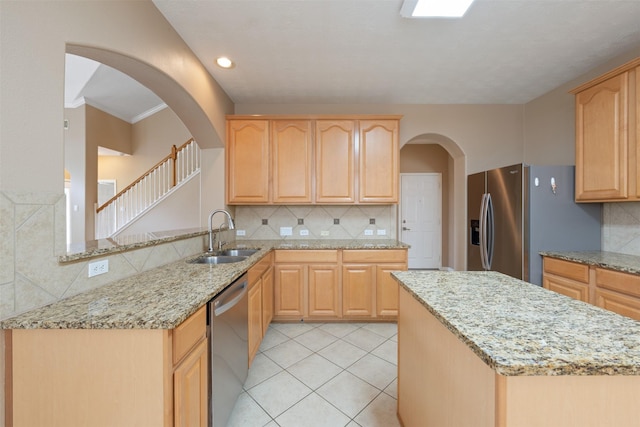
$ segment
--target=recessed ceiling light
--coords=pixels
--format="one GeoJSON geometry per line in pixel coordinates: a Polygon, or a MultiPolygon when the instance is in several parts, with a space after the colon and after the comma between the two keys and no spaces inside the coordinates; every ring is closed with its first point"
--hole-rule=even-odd
{"type": "Polygon", "coordinates": [[[403,17],[462,17],[466,12],[474,0],[405,0],[400,12],[403,17]]]}
{"type": "Polygon", "coordinates": [[[216,60],[216,64],[220,67],[222,68],[229,69],[234,67],[234,64],[232,60],[227,57],[218,57],[216,60]]]}

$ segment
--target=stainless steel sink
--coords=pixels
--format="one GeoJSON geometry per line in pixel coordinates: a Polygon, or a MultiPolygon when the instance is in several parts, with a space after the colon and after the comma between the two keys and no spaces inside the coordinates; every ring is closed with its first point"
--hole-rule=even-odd
{"type": "Polygon", "coordinates": [[[235,263],[243,261],[249,257],[247,256],[219,255],[214,255],[206,254],[194,259],[188,261],[188,263],[199,264],[220,264],[235,263]]]}
{"type": "Polygon", "coordinates": [[[216,255],[229,256],[245,256],[247,257],[252,255],[260,250],[261,249],[228,249],[222,251],[216,252],[216,255]]]}

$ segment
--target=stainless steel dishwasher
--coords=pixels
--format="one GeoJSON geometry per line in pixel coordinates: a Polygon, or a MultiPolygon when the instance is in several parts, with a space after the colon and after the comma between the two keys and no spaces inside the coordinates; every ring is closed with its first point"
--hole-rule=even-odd
{"type": "Polygon", "coordinates": [[[231,414],[237,399],[241,392],[248,373],[248,283],[247,274],[244,274],[230,285],[209,303],[209,318],[211,326],[211,363],[210,388],[211,392],[210,413],[210,427],[225,427],[231,414]]]}

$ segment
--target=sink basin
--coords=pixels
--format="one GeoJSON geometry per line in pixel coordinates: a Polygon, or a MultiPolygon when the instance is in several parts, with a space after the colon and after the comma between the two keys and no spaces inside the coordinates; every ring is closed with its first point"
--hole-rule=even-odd
{"type": "Polygon", "coordinates": [[[219,255],[203,255],[199,257],[188,261],[188,263],[197,264],[220,264],[235,263],[243,261],[249,257],[245,256],[219,255]]]}
{"type": "Polygon", "coordinates": [[[260,250],[261,249],[228,249],[218,252],[216,252],[216,255],[229,256],[243,256],[247,257],[252,255],[260,250]]]}

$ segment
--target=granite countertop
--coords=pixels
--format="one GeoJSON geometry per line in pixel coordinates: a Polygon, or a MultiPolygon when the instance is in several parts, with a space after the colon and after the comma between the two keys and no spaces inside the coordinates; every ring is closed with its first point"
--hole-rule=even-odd
{"type": "Polygon", "coordinates": [[[495,272],[445,272],[408,271],[391,273],[402,286],[406,289],[430,312],[490,367],[499,374],[507,376],[542,375],[640,375],[640,322],[619,315],[505,275],[495,272]]]}
{"type": "Polygon", "coordinates": [[[104,286],[28,312],[0,322],[1,329],[173,329],[247,271],[272,249],[348,249],[407,248],[407,244],[394,240],[382,240],[365,239],[361,240],[290,240],[258,241],[250,240],[238,241],[228,248],[262,248],[243,262],[214,265],[186,263],[193,256],[109,284],[104,286]]]}
{"type": "Polygon", "coordinates": [[[608,269],[633,274],[640,275],[640,257],[632,255],[610,252],[599,251],[569,252],[556,252],[546,251],[540,253],[540,255],[564,260],[608,269]]]}

